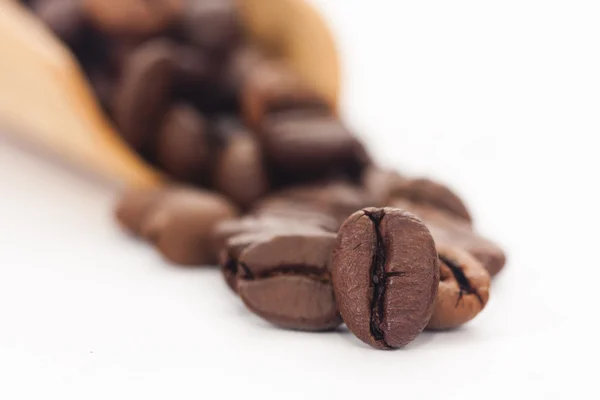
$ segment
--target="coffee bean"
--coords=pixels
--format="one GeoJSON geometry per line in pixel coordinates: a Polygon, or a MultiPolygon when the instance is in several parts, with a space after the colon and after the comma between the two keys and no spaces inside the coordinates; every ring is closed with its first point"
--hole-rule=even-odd
{"type": "Polygon", "coordinates": [[[359,339],[379,349],[397,348],[408,344],[424,329],[431,317],[439,283],[439,265],[434,241],[426,226],[413,215],[398,209],[385,208],[381,209],[368,208],[356,212],[345,221],[338,234],[337,245],[333,255],[332,274],[335,292],[341,314],[347,326],[359,339]]]}
{"type": "Polygon", "coordinates": [[[236,44],[241,35],[241,27],[237,8],[235,0],[187,0],[182,23],[183,30],[189,41],[194,44],[206,49],[223,51],[230,48],[236,44]]]}
{"type": "Polygon", "coordinates": [[[490,277],[483,265],[468,253],[460,249],[442,243],[436,242],[440,261],[440,281],[433,314],[427,326],[428,329],[449,329],[458,327],[471,320],[483,310],[489,298],[490,277]]]}
{"type": "Polygon", "coordinates": [[[170,41],[158,39],[148,42],[135,49],[128,58],[118,86],[116,90],[114,104],[114,118],[125,140],[135,149],[141,152],[148,151],[148,147],[152,146],[158,125],[164,114],[171,95],[173,74],[173,46],[170,41]]]}
{"type": "Polygon", "coordinates": [[[207,130],[207,123],[204,117],[191,105],[184,103],[179,103],[172,106],[165,117],[159,130],[157,137],[156,151],[158,164],[175,178],[188,182],[200,184],[207,183],[212,161],[212,155],[207,130]]]}
{"type": "Polygon", "coordinates": [[[87,14],[91,22],[99,31],[112,36],[148,36],[164,32],[182,18],[183,10],[183,0],[82,0],[87,14]]]}
{"type": "Polygon", "coordinates": [[[462,218],[470,223],[472,219],[467,208],[461,199],[447,187],[441,184],[428,179],[411,179],[400,183],[394,186],[392,196],[396,198],[404,198],[415,203],[427,204],[439,209],[444,210],[460,218],[462,218]]]}
{"type": "Polygon", "coordinates": [[[115,209],[115,217],[125,229],[136,235],[141,235],[142,226],[150,210],[158,201],[165,191],[158,189],[127,189],[122,195],[115,209]]]}
{"type": "Polygon", "coordinates": [[[245,209],[269,190],[270,184],[263,158],[262,150],[255,138],[238,122],[229,120],[216,123],[216,133],[221,144],[213,175],[213,183],[216,189],[228,196],[235,202],[245,209]]]}
{"type": "Polygon", "coordinates": [[[174,71],[177,89],[185,94],[189,90],[196,90],[204,84],[216,78],[219,65],[218,60],[206,51],[203,51],[190,45],[179,45],[175,47],[174,60],[174,71]]]}
{"type": "Polygon", "coordinates": [[[362,145],[353,135],[337,118],[326,115],[316,115],[312,113],[295,113],[280,113],[266,119],[261,131],[266,154],[272,166],[280,175],[317,176],[323,176],[329,171],[354,171],[364,166],[358,156],[363,154],[362,145]]]}
{"type": "Polygon", "coordinates": [[[401,208],[413,213],[423,220],[430,230],[436,242],[442,242],[467,251],[482,263],[491,276],[494,276],[501,271],[506,262],[506,256],[502,249],[497,245],[474,231],[470,223],[466,220],[455,215],[429,205],[413,203],[404,199],[395,199],[390,203],[392,206],[401,208]]]}
{"type": "Polygon", "coordinates": [[[239,255],[237,288],[240,296],[249,309],[270,322],[288,329],[319,331],[332,329],[342,324],[338,311],[331,282],[330,267],[331,253],[335,244],[335,234],[324,232],[320,233],[298,233],[269,235],[244,248],[239,255]]]}
{"type": "Polygon", "coordinates": [[[98,101],[103,109],[107,112],[111,112],[115,89],[117,84],[115,80],[105,69],[98,68],[93,70],[88,71],[88,77],[90,84],[91,84],[98,101]]]}
{"type": "Polygon", "coordinates": [[[174,263],[182,265],[203,265],[216,263],[218,256],[215,249],[210,246],[211,232],[218,223],[224,220],[234,218],[238,212],[228,200],[214,193],[195,189],[177,189],[166,192],[152,208],[146,217],[142,227],[142,236],[154,243],[165,258],[174,263]]]}
{"type": "Polygon", "coordinates": [[[41,1],[37,0],[33,5],[33,10],[42,21],[62,40],[70,45],[76,44],[85,26],[85,19],[82,4],[80,0],[63,0],[41,1]]]}
{"type": "Polygon", "coordinates": [[[331,113],[332,106],[310,87],[283,62],[266,61],[254,66],[246,77],[242,85],[240,94],[242,113],[248,125],[257,128],[261,126],[265,119],[270,114],[292,110],[315,110],[327,114],[331,113]]]}
{"type": "Polygon", "coordinates": [[[373,200],[373,205],[380,207],[388,205],[390,201],[395,188],[404,184],[407,179],[395,171],[383,169],[370,164],[363,172],[361,176],[361,183],[364,189],[370,196],[373,200]]]}
{"type": "Polygon", "coordinates": [[[357,210],[373,205],[372,199],[368,195],[361,187],[345,180],[330,180],[301,185],[292,186],[273,193],[259,202],[256,208],[275,207],[279,204],[284,206],[288,205],[293,208],[298,207],[323,213],[330,215],[338,220],[340,224],[351,214],[357,210]]]}

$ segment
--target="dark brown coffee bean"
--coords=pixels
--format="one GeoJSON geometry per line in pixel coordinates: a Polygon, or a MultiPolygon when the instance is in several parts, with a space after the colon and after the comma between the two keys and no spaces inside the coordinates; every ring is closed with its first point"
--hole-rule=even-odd
{"type": "Polygon", "coordinates": [[[259,218],[273,218],[283,220],[287,220],[298,221],[308,225],[316,226],[329,232],[336,232],[339,228],[340,222],[332,215],[328,212],[312,208],[309,206],[303,207],[302,203],[300,205],[286,201],[281,203],[273,202],[269,204],[264,203],[258,208],[253,208],[253,215],[259,218]]]}
{"type": "Polygon", "coordinates": [[[506,262],[506,257],[504,252],[499,246],[475,232],[468,221],[455,215],[429,205],[414,203],[404,199],[396,199],[391,202],[392,206],[401,208],[413,213],[423,220],[430,230],[436,242],[445,243],[464,250],[468,252],[475,257],[478,261],[482,263],[491,276],[494,276],[501,271],[506,262]]]}
{"type": "Polygon", "coordinates": [[[184,92],[188,90],[195,90],[216,77],[219,64],[215,57],[211,56],[207,51],[203,51],[195,47],[188,45],[179,45],[175,48],[174,59],[174,68],[176,83],[179,91],[184,92]]]}
{"type": "Polygon", "coordinates": [[[164,32],[183,16],[183,0],[82,0],[87,14],[92,24],[103,33],[116,36],[147,36],[164,32]]]}
{"type": "Polygon", "coordinates": [[[191,104],[179,103],[171,107],[164,119],[158,133],[156,145],[157,160],[160,166],[176,178],[188,182],[200,184],[207,182],[212,162],[211,149],[207,132],[207,124],[205,119],[191,104]]]}
{"type": "Polygon", "coordinates": [[[284,63],[273,61],[266,61],[254,66],[242,84],[240,97],[242,112],[248,125],[254,127],[260,127],[269,114],[292,110],[315,110],[327,114],[331,113],[332,108],[330,104],[307,84],[284,63]]]}
{"type": "Polygon", "coordinates": [[[125,140],[135,149],[142,152],[147,150],[153,144],[158,125],[166,110],[166,105],[170,102],[173,74],[173,46],[170,41],[158,39],[146,43],[136,48],[134,52],[128,58],[118,86],[116,90],[114,104],[114,118],[125,140]]]}
{"type": "Polygon", "coordinates": [[[62,40],[68,44],[72,45],[77,42],[85,26],[85,19],[82,4],[80,0],[54,0],[50,1],[46,0],[41,1],[39,0],[33,3],[33,10],[44,23],[62,40]]]}
{"type": "Polygon", "coordinates": [[[125,229],[136,235],[141,235],[142,226],[150,210],[158,202],[164,191],[160,189],[127,189],[122,195],[115,209],[115,217],[125,229]]]}
{"type": "Polygon", "coordinates": [[[437,246],[440,262],[440,280],[437,297],[435,303],[433,314],[427,326],[428,329],[449,329],[458,327],[468,322],[481,312],[489,300],[490,277],[483,265],[468,253],[460,249],[438,242],[437,246]]]}
{"type": "Polygon", "coordinates": [[[329,171],[342,171],[353,170],[363,167],[358,155],[364,153],[364,148],[361,152],[362,145],[353,135],[337,118],[325,115],[316,115],[312,113],[303,113],[295,112],[277,114],[267,119],[262,128],[262,139],[266,154],[272,166],[281,174],[323,176],[329,171]]]}
{"type": "Polygon", "coordinates": [[[332,329],[340,325],[341,321],[338,311],[331,283],[330,267],[331,253],[335,244],[335,234],[323,232],[322,233],[278,234],[268,236],[244,248],[238,259],[238,276],[237,287],[239,295],[249,309],[270,322],[285,328],[292,329],[318,331],[332,329]]]}
{"type": "Polygon", "coordinates": [[[229,197],[242,207],[246,208],[269,191],[270,184],[268,175],[264,161],[261,147],[254,137],[240,124],[229,122],[220,122],[217,131],[218,139],[221,143],[213,173],[213,183],[216,189],[229,197]]]}
{"type": "Polygon", "coordinates": [[[201,47],[212,50],[223,50],[228,49],[236,44],[241,35],[241,29],[237,6],[235,0],[187,0],[184,14],[182,24],[184,32],[190,42],[201,47]]]}
{"type": "Polygon", "coordinates": [[[142,226],[142,236],[154,243],[165,258],[174,263],[182,265],[203,265],[216,263],[218,258],[216,251],[211,245],[211,234],[215,226],[221,221],[234,218],[237,213],[236,208],[225,198],[214,193],[195,189],[179,189],[170,189],[162,195],[159,202],[155,203],[148,213],[142,226]]]}
{"type": "Polygon", "coordinates": [[[397,348],[410,343],[425,327],[431,317],[439,283],[439,265],[434,241],[426,226],[413,215],[398,209],[385,208],[381,209],[369,208],[357,212],[347,219],[340,229],[333,257],[332,274],[335,291],[341,314],[347,326],[359,339],[379,349],[397,348]]]}
{"type": "Polygon", "coordinates": [[[389,203],[392,197],[392,194],[396,187],[403,185],[407,179],[398,173],[392,170],[381,169],[381,168],[371,165],[364,170],[361,176],[361,182],[363,187],[373,200],[375,206],[380,207],[389,205],[389,203]]]}
{"type": "Polygon", "coordinates": [[[105,111],[110,113],[112,109],[112,103],[114,96],[115,89],[117,84],[114,78],[105,70],[100,68],[96,68],[87,72],[88,79],[100,104],[105,111]]]}
{"type": "Polygon", "coordinates": [[[470,222],[472,221],[469,211],[461,199],[447,187],[441,184],[428,179],[410,179],[396,185],[393,190],[392,196],[396,198],[404,198],[415,203],[427,204],[453,214],[470,222]]]}

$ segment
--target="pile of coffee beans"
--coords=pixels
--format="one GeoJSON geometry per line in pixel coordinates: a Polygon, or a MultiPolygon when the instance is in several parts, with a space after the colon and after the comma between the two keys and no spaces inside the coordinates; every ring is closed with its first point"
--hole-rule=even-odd
{"type": "Polygon", "coordinates": [[[283,62],[244,42],[235,0],[32,0],[25,3],[70,47],[87,75],[101,105],[131,148],[170,177],[173,182],[158,189],[126,191],[116,209],[116,217],[129,232],[149,242],[171,263],[192,266],[219,264],[225,281],[251,312],[282,328],[312,331],[332,330],[345,323],[350,331],[367,344],[380,349],[399,348],[409,343],[424,329],[438,330],[456,328],[476,317],[488,302],[491,279],[506,264],[503,250],[474,230],[470,213],[461,199],[445,186],[429,179],[413,178],[378,167],[361,143],[336,116],[334,108],[283,62]]]}

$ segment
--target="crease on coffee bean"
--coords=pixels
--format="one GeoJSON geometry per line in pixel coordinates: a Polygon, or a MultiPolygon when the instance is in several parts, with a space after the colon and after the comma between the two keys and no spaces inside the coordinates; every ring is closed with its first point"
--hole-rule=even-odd
{"type": "Polygon", "coordinates": [[[370,219],[373,224],[376,235],[376,249],[373,255],[370,272],[371,280],[370,284],[373,288],[373,293],[371,305],[370,326],[370,332],[374,339],[378,341],[382,341],[384,345],[390,347],[385,341],[384,333],[381,329],[381,325],[384,315],[384,311],[383,302],[386,289],[386,285],[387,275],[385,271],[386,255],[380,230],[380,224],[385,214],[384,210],[378,210],[374,212],[365,211],[365,215],[370,219]]]}
{"type": "Polygon", "coordinates": [[[464,294],[471,294],[475,296],[483,307],[483,302],[479,294],[475,288],[473,288],[471,284],[460,267],[458,266],[456,262],[442,255],[438,255],[439,259],[446,264],[449,268],[459,286],[459,296],[455,305],[457,308],[464,294]]]}
{"type": "Polygon", "coordinates": [[[331,282],[331,273],[318,267],[308,267],[300,265],[283,265],[255,275],[243,262],[238,262],[238,267],[241,272],[240,278],[244,280],[250,281],[254,280],[265,279],[282,276],[301,276],[309,278],[316,281],[327,283],[331,282]]]}

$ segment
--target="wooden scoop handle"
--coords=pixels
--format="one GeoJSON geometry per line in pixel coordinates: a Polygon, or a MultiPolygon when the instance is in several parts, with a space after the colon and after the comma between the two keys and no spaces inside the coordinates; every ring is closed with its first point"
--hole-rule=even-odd
{"type": "MultiPolygon", "coordinates": [[[[14,0],[0,0],[0,51],[4,54],[0,67],[0,127],[15,133],[22,138],[54,153],[68,161],[111,179],[123,182],[128,185],[146,187],[160,184],[163,180],[162,176],[132,151],[116,132],[98,104],[86,79],[73,56],[65,46],[47,30],[38,19],[14,0]]],[[[274,53],[283,57],[310,83],[333,103],[337,104],[339,73],[337,56],[331,35],[318,13],[302,0],[238,0],[247,32],[250,38],[274,53]]]]}

